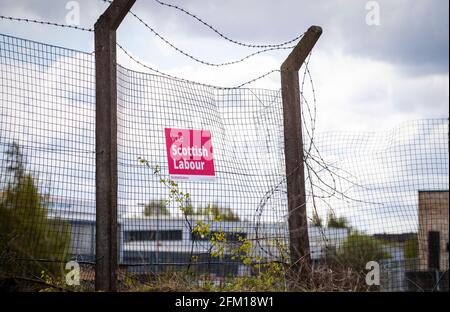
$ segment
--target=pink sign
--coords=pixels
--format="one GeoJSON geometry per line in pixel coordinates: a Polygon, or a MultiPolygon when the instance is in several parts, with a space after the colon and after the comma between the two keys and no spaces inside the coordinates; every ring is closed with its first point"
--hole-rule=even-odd
{"type": "Polygon", "coordinates": [[[165,128],[166,149],[168,162],[169,173],[172,180],[207,180],[214,179],[215,175],[213,157],[213,151],[210,131],[206,130],[179,129],[175,128],[165,128]]]}

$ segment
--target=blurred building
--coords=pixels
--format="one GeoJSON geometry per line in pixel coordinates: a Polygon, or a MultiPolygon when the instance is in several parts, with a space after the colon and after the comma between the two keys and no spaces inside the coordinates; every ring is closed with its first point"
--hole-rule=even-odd
{"type": "MultiPolygon", "coordinates": [[[[289,249],[288,242],[288,229],[287,222],[258,222],[242,220],[238,221],[208,221],[206,216],[192,216],[172,215],[168,214],[145,216],[143,209],[136,206],[132,213],[123,213],[118,215],[118,256],[119,264],[128,271],[136,273],[176,271],[185,268],[189,263],[195,271],[219,276],[238,275],[246,275],[250,273],[250,267],[242,263],[241,259],[228,249],[224,249],[223,258],[211,257],[212,244],[210,235],[217,233],[223,233],[229,246],[234,250],[242,244],[242,239],[248,240],[251,244],[251,251],[248,255],[252,259],[258,259],[262,262],[273,261],[280,261],[286,256],[289,249]],[[199,221],[209,224],[210,236],[202,236],[192,231],[199,221]]],[[[95,202],[71,198],[55,197],[50,197],[47,204],[49,217],[63,219],[70,223],[71,234],[70,253],[74,260],[91,262],[95,261],[95,202]]],[[[314,262],[323,258],[328,250],[337,250],[348,235],[348,229],[328,228],[320,228],[310,225],[308,229],[311,257],[314,262]]],[[[120,211],[129,211],[124,206],[120,211]]]]}
{"type": "Polygon", "coordinates": [[[449,191],[419,191],[419,227],[418,234],[419,256],[419,264],[420,270],[430,270],[445,271],[449,269],[449,191]]]}

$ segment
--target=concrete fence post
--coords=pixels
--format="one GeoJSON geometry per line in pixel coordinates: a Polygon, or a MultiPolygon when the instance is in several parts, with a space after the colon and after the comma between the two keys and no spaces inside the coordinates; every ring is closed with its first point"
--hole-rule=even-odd
{"type": "Polygon", "coordinates": [[[298,72],[307,57],[322,33],[321,27],[315,26],[311,26],[281,66],[281,77],[283,109],[285,154],[287,182],[288,204],[288,216],[291,261],[294,269],[298,271],[306,264],[310,263],[311,259],[309,251],[309,244],[307,222],[305,184],[303,144],[302,134],[301,103],[298,72]]]}
{"type": "Polygon", "coordinates": [[[117,261],[117,152],[117,98],[116,55],[116,31],[121,22],[136,0],[115,0],[100,17],[95,24],[95,63],[96,85],[96,248],[95,289],[101,291],[116,291],[118,262],[117,261]]]}

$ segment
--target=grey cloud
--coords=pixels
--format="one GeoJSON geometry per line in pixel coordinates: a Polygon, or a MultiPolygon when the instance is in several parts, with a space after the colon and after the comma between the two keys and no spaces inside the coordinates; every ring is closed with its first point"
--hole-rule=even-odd
{"type": "MultiPolygon", "coordinates": [[[[379,0],[381,22],[379,26],[368,26],[365,22],[367,11],[365,7],[366,1],[321,0],[317,1],[262,1],[252,0],[243,2],[235,0],[202,2],[201,1],[169,1],[189,10],[210,22],[225,34],[242,41],[271,42],[280,42],[288,39],[305,30],[312,24],[323,26],[324,32],[317,48],[332,50],[340,49],[351,55],[376,59],[397,65],[412,75],[448,72],[449,34],[448,2],[439,0],[429,1],[397,1],[379,0]]],[[[152,1],[147,1],[136,5],[154,25],[161,27],[162,31],[182,34],[188,36],[216,36],[213,32],[207,29],[189,17],[173,9],[161,6],[152,1]]]]}
{"type": "MultiPolygon", "coordinates": [[[[367,1],[350,0],[286,1],[254,0],[242,1],[237,0],[219,1],[179,0],[163,0],[187,9],[207,21],[228,36],[246,42],[266,43],[281,42],[294,37],[305,30],[311,25],[316,24],[323,27],[324,33],[316,49],[341,50],[350,55],[378,60],[394,64],[410,75],[420,75],[434,73],[448,73],[449,37],[449,2],[438,0],[424,1],[397,0],[399,1],[378,0],[380,7],[380,26],[369,26],[364,22],[368,11],[364,8],[367,1]]],[[[215,38],[216,34],[191,18],[174,9],[162,6],[152,0],[136,1],[133,10],[145,19],[150,25],[176,43],[178,38],[215,38]]],[[[35,1],[0,0],[3,14],[22,12],[24,16],[32,16],[59,22],[63,22],[67,12],[65,8],[66,1],[57,0],[35,1]]],[[[80,0],[81,24],[91,28],[100,14],[108,5],[100,0],[80,0]]],[[[141,24],[143,33],[146,31],[141,24]]]]}

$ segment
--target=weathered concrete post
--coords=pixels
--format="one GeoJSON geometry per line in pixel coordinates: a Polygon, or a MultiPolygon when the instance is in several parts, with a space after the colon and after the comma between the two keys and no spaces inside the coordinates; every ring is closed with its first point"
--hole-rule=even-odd
{"type": "Polygon", "coordinates": [[[117,273],[117,151],[117,96],[116,63],[116,31],[121,22],[136,0],[115,0],[100,17],[95,25],[95,60],[96,82],[96,248],[95,289],[102,291],[116,291],[117,273]]]}
{"type": "Polygon", "coordinates": [[[304,169],[301,110],[301,102],[299,86],[299,77],[298,72],[307,57],[322,33],[321,27],[315,26],[311,26],[281,66],[281,75],[284,127],[284,134],[285,152],[289,218],[288,216],[291,261],[294,269],[300,270],[303,264],[310,263],[309,244],[307,223],[306,208],[305,180],[304,169]]]}

